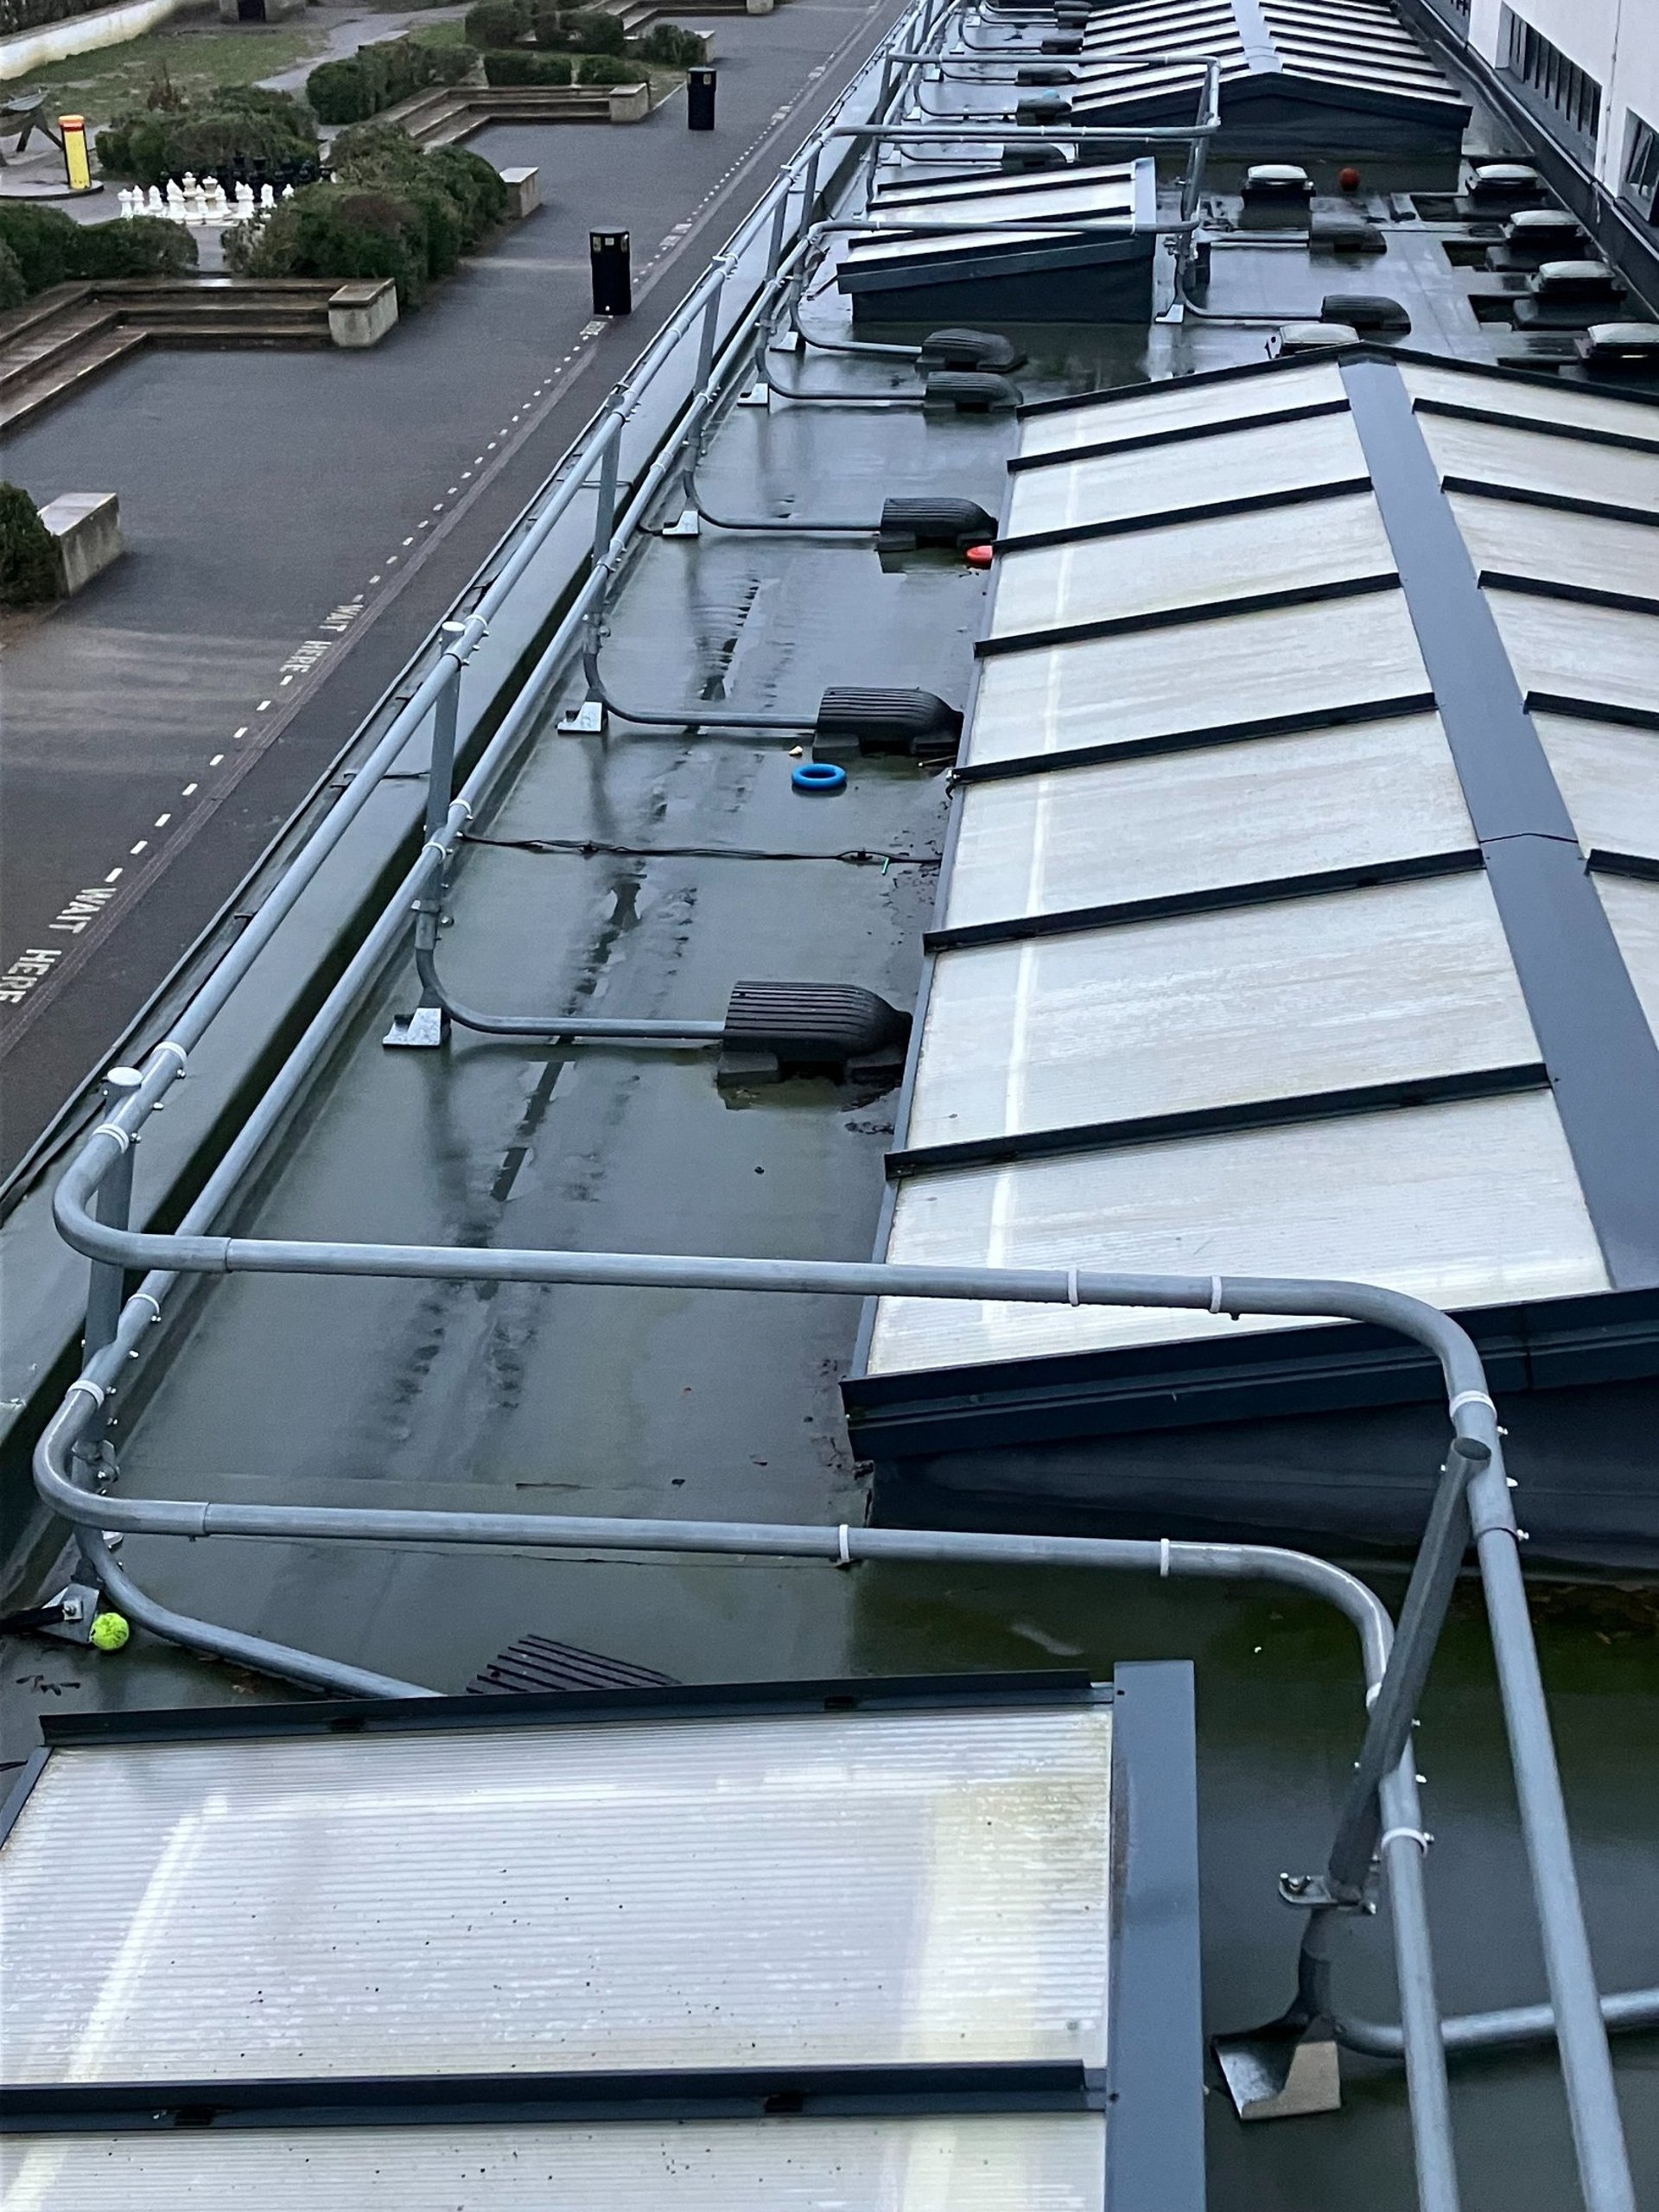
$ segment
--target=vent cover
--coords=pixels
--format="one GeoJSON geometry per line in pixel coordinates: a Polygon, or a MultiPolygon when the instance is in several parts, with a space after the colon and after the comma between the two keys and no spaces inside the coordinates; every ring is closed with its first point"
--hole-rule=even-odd
{"type": "Polygon", "coordinates": [[[933,694],[919,690],[832,687],[823,694],[814,732],[814,752],[830,757],[851,749],[864,754],[898,754],[917,759],[953,759],[961,737],[963,714],[933,694]]]}
{"type": "Polygon", "coordinates": [[[982,506],[969,499],[951,498],[889,499],[883,506],[878,543],[879,550],[898,552],[931,547],[958,551],[994,540],[997,531],[995,518],[982,506]]]}
{"type": "Polygon", "coordinates": [[[734,986],[726,1018],[724,1044],[716,1078],[724,1084],[776,1080],[795,1074],[828,1074],[857,1082],[895,1083],[902,1073],[912,1019],[873,992],[857,986],[808,982],[741,982],[734,986]]]}
{"type": "Polygon", "coordinates": [[[1015,411],[1022,404],[1023,396],[1020,389],[1004,376],[973,371],[941,371],[927,376],[923,394],[925,408],[936,410],[984,414],[1015,411]]]}
{"type": "Polygon", "coordinates": [[[931,333],[923,340],[918,356],[918,366],[923,370],[983,370],[1006,373],[1023,365],[1027,358],[1005,335],[953,326],[931,333]]]}
{"type": "Polygon", "coordinates": [[[1321,302],[1320,321],[1348,327],[1362,334],[1408,334],[1412,326],[1408,314],[1401,303],[1385,296],[1351,295],[1331,295],[1321,302]]]}

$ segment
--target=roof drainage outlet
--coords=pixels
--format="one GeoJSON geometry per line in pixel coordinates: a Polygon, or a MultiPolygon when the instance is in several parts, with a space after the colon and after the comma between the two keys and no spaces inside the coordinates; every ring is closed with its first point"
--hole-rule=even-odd
{"type": "Polygon", "coordinates": [[[900,755],[924,761],[955,758],[963,727],[963,713],[928,691],[914,690],[833,687],[824,692],[812,736],[815,756],[900,755]]]}
{"type": "Polygon", "coordinates": [[[1027,359],[1005,335],[964,327],[952,327],[933,331],[923,340],[918,353],[918,368],[924,372],[934,370],[981,370],[1006,374],[1024,365],[1027,359]]]}
{"type": "Polygon", "coordinates": [[[977,502],[957,498],[888,499],[882,510],[877,550],[894,553],[925,549],[942,549],[957,552],[995,539],[995,520],[977,502]]]}
{"type": "Polygon", "coordinates": [[[1331,295],[1322,301],[1319,321],[1326,323],[1343,326],[1363,334],[1403,335],[1410,333],[1411,319],[1403,306],[1386,296],[1350,295],[1331,295]]]}
{"type": "Polygon", "coordinates": [[[828,1074],[857,1083],[889,1085],[902,1077],[912,1018],[871,991],[851,984],[745,982],[734,986],[727,1014],[717,1081],[723,1085],[779,1081],[797,1074],[828,1074]]]}
{"type": "Polygon", "coordinates": [[[961,414],[989,414],[1014,411],[1023,404],[1022,391],[1005,376],[973,371],[941,371],[926,376],[923,397],[925,409],[961,414]]]}

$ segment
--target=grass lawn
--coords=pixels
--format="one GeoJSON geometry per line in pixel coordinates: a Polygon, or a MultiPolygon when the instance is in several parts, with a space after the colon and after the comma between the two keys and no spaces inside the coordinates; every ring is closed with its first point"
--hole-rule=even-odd
{"type": "Polygon", "coordinates": [[[51,90],[61,111],[82,111],[94,126],[144,105],[149,93],[165,76],[178,92],[190,97],[221,85],[254,82],[303,61],[326,44],[326,30],[303,24],[221,26],[214,12],[184,15],[125,43],[46,65],[29,73],[27,84],[51,90]]]}

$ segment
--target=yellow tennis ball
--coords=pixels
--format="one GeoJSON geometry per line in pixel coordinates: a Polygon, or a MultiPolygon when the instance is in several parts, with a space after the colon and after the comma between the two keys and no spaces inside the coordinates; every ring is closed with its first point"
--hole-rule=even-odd
{"type": "Polygon", "coordinates": [[[118,1612],[105,1611],[99,1613],[92,1623],[90,1636],[92,1645],[100,1650],[113,1651],[123,1648],[130,1640],[130,1628],[126,1618],[118,1612]]]}

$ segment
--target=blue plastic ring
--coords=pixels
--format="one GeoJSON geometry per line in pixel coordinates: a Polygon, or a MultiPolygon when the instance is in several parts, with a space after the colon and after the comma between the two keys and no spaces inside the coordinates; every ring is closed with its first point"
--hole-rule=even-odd
{"type": "Polygon", "coordinates": [[[796,791],[810,794],[826,794],[839,791],[846,786],[848,779],[846,769],[833,763],[804,761],[794,767],[791,778],[791,786],[796,791]]]}

